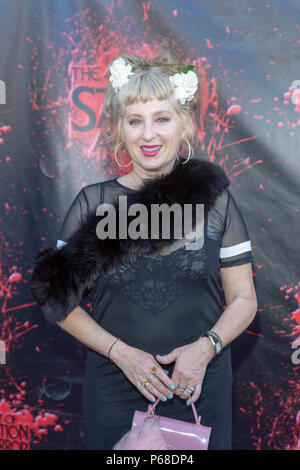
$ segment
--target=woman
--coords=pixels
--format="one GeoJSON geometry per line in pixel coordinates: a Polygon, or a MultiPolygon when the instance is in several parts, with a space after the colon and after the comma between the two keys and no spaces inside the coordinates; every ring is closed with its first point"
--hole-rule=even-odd
{"type": "Polygon", "coordinates": [[[194,403],[203,425],[212,427],[209,449],[231,449],[231,416],[232,380],[230,344],[252,321],[258,307],[252,278],[251,245],[243,218],[228,188],[229,180],[220,167],[202,159],[192,157],[192,143],[195,133],[192,119],[200,100],[198,78],[193,66],[185,67],[169,56],[147,59],[126,55],[116,58],[110,68],[110,83],[104,111],[111,124],[111,136],[114,140],[116,162],[121,165],[119,154],[121,147],[129,153],[132,171],[124,176],[84,187],[74,200],[64,221],[56,249],[46,250],[37,257],[31,285],[32,293],[42,307],[47,318],[88,346],[83,402],[83,411],[88,449],[110,449],[130,429],[134,410],[146,410],[149,403],[159,398],[158,414],[192,422],[194,418],[189,404],[194,403]],[[99,239],[99,233],[95,237],[95,227],[100,218],[95,213],[100,203],[112,204],[118,211],[119,196],[126,196],[128,205],[139,203],[150,209],[155,204],[204,204],[203,232],[198,240],[186,236],[175,238],[173,223],[169,239],[163,240],[160,232],[159,239],[99,239]],[[93,310],[91,316],[78,305],[85,294],[92,300],[93,310]],[[188,154],[185,160],[177,157],[183,144],[188,154]]]}

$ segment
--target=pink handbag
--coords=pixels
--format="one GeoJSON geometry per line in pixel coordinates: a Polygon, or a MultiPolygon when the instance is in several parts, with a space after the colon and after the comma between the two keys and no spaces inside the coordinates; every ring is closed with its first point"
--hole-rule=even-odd
{"type": "Polygon", "coordinates": [[[158,398],[153,405],[150,404],[147,412],[143,412],[136,410],[134,414],[131,430],[114,446],[114,450],[128,450],[155,449],[178,450],[207,450],[212,427],[207,427],[200,424],[201,417],[198,416],[194,404],[191,404],[195,419],[195,423],[191,423],[171,418],[155,415],[155,408],[159,400],[158,398]]]}

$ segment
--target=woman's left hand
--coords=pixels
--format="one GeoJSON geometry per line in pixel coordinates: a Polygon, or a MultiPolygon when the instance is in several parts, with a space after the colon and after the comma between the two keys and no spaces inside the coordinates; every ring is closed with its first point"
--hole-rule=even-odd
{"type": "Polygon", "coordinates": [[[184,399],[186,399],[188,403],[195,403],[198,399],[201,392],[203,380],[206,372],[207,366],[210,361],[214,356],[213,346],[208,338],[204,337],[194,342],[175,349],[163,356],[155,355],[158,362],[164,365],[176,361],[171,379],[176,387],[173,393],[184,399]],[[186,387],[194,388],[193,392],[189,391],[186,387]],[[186,390],[182,390],[183,386],[186,390]],[[181,388],[178,388],[179,384],[181,388]]]}

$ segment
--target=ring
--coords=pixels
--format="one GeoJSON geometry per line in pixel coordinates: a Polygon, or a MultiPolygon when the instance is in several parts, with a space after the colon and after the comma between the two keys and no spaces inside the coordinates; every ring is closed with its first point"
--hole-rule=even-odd
{"type": "Polygon", "coordinates": [[[143,387],[147,388],[145,387],[151,384],[150,383],[148,380],[147,380],[145,380],[143,384],[143,387]]]}
{"type": "Polygon", "coordinates": [[[186,389],[190,394],[194,392],[195,388],[194,390],[194,387],[191,387],[187,386],[186,389]]]}
{"type": "Polygon", "coordinates": [[[176,387],[178,388],[183,391],[184,391],[186,387],[180,384],[176,387]]]}
{"type": "Polygon", "coordinates": [[[157,368],[158,367],[154,366],[151,368],[151,372],[155,375],[157,372],[157,368]]]}
{"type": "Polygon", "coordinates": [[[152,373],[150,377],[148,377],[148,382],[149,380],[150,384],[155,377],[152,373]]]}

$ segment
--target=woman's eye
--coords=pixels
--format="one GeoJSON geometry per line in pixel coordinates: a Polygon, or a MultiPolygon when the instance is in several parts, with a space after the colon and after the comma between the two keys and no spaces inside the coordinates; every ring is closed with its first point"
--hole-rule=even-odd
{"type": "MultiPolygon", "coordinates": [[[[129,124],[135,126],[135,125],[139,125],[141,122],[142,121],[138,119],[134,119],[134,120],[129,121],[129,124]]],[[[168,122],[169,120],[170,119],[165,117],[161,117],[157,119],[157,122],[160,123],[168,122]]]]}

